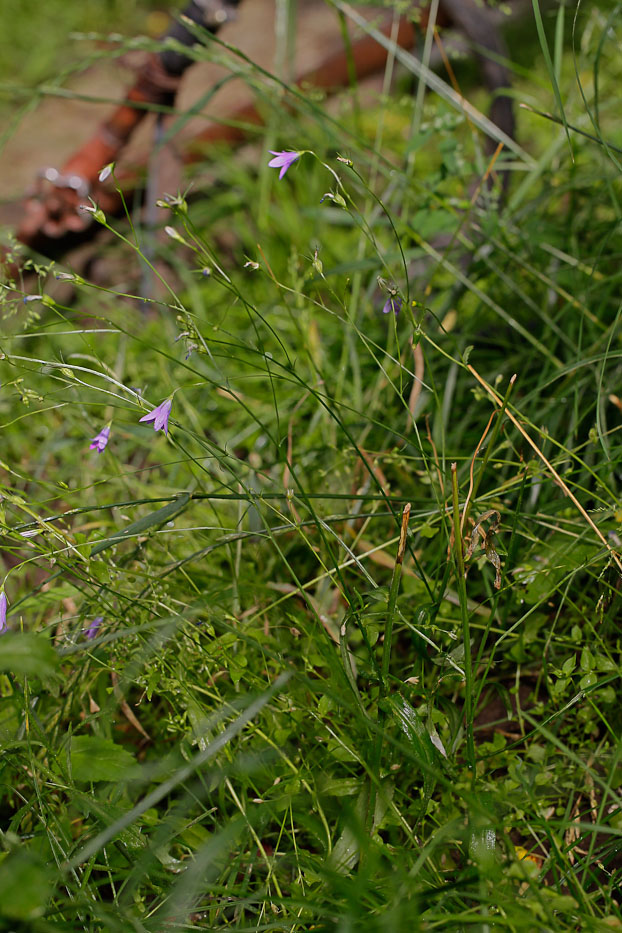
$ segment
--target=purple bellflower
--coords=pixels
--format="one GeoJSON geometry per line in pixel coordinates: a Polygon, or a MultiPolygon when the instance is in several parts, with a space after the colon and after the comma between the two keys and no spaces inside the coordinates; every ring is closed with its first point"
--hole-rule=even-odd
{"type": "Polygon", "coordinates": [[[402,306],[402,302],[398,295],[390,295],[387,299],[382,309],[382,314],[387,314],[393,312],[396,316],[400,311],[402,306]]]}
{"type": "Polygon", "coordinates": [[[89,449],[96,449],[100,455],[105,449],[108,443],[110,432],[110,426],[105,426],[99,433],[99,434],[92,439],[89,449]]]}
{"type": "Polygon", "coordinates": [[[0,635],[7,631],[8,627],[6,619],[7,611],[7,598],[4,589],[0,594],[0,635]]]}
{"type": "Polygon", "coordinates": [[[294,151],[274,151],[270,150],[270,153],[276,157],[268,163],[269,167],[280,168],[279,179],[282,179],[289,168],[300,156],[300,152],[294,151]]]}
{"type": "Polygon", "coordinates": [[[84,634],[87,639],[91,640],[95,638],[100,627],[103,621],[103,616],[96,616],[85,630],[84,634]]]}
{"type": "Polygon", "coordinates": [[[140,422],[154,422],[153,426],[155,431],[164,430],[164,434],[168,434],[168,420],[172,405],[172,399],[170,398],[163,402],[146,415],[139,419],[140,422]]]}

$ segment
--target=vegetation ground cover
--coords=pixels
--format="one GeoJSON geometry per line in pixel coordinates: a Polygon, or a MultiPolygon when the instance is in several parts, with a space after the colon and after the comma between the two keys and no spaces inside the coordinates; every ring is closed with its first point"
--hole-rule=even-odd
{"type": "MultiPolygon", "coordinates": [[[[220,57],[273,100],[263,137],[240,157],[223,149],[210,153],[211,189],[168,193],[166,244],[155,244],[136,223],[96,216],[113,233],[101,249],[126,258],[129,280],[104,289],[62,265],[29,260],[38,280],[27,295],[18,280],[4,290],[0,402],[3,562],[8,627],[0,643],[1,808],[0,922],[5,930],[517,930],[607,930],[620,928],[621,761],[619,708],[621,527],[619,272],[620,203],[618,7],[596,4],[584,11],[554,6],[530,19],[523,50],[514,44],[517,100],[557,114],[560,124],[522,110],[515,149],[493,159],[471,117],[423,90],[402,57],[395,92],[362,111],[355,84],[331,111],[312,92],[288,90],[212,39],[201,54],[220,57]],[[270,152],[298,152],[280,180],[270,152]],[[75,288],[70,303],[54,298],[58,274],[75,288]]],[[[466,90],[472,75],[457,62],[454,79],[466,90]]]]}

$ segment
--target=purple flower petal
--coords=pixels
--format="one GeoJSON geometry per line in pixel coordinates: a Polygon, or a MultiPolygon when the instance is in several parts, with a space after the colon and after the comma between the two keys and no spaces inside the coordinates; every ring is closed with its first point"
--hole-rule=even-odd
{"type": "Polygon", "coordinates": [[[400,311],[402,306],[402,302],[398,295],[391,295],[386,301],[382,309],[382,314],[387,314],[393,312],[396,316],[400,311]]]}
{"type": "Polygon", "coordinates": [[[6,619],[7,613],[7,598],[4,589],[0,594],[0,634],[1,634],[7,631],[8,627],[6,619]]]}
{"type": "Polygon", "coordinates": [[[110,431],[110,427],[106,425],[92,440],[89,449],[96,449],[100,455],[106,447],[109,439],[110,431]]]}
{"type": "Polygon", "coordinates": [[[103,621],[103,616],[96,616],[85,630],[84,634],[87,639],[91,640],[95,638],[100,627],[103,621]]]}
{"type": "Polygon", "coordinates": [[[270,152],[275,158],[271,160],[268,164],[269,167],[280,168],[279,178],[281,180],[291,165],[300,157],[300,153],[296,151],[274,151],[270,150],[270,152]]]}
{"type": "Polygon", "coordinates": [[[168,434],[168,420],[172,405],[172,399],[169,398],[159,405],[146,415],[139,419],[140,422],[154,422],[154,431],[164,430],[164,434],[168,434]]]}

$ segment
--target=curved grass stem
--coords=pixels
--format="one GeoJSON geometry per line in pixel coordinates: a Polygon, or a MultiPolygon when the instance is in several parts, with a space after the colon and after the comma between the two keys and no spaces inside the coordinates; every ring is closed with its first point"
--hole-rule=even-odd
{"type": "Polygon", "coordinates": [[[473,731],[473,699],[472,695],[473,687],[471,649],[468,606],[467,602],[465,570],[461,528],[457,471],[457,465],[454,461],[451,466],[454,543],[454,555],[457,573],[457,588],[460,605],[463,631],[465,684],[465,694],[464,713],[467,747],[467,759],[473,774],[475,766],[475,755],[473,731]]]}

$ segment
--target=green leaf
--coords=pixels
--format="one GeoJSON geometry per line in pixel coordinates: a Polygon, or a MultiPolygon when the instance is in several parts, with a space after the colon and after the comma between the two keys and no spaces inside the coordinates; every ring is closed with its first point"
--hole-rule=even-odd
{"type": "Polygon", "coordinates": [[[28,676],[50,677],[56,673],[59,661],[58,657],[54,649],[46,637],[33,633],[7,633],[2,636],[0,654],[0,670],[28,676]]]}
{"type": "Polygon", "coordinates": [[[13,920],[31,920],[43,914],[50,888],[50,880],[44,866],[37,860],[25,851],[13,851],[0,864],[0,915],[13,920]]]}
{"type": "Polygon", "coordinates": [[[579,685],[582,690],[584,690],[592,686],[597,683],[598,679],[597,675],[591,671],[581,678],[579,685]]]}
{"type": "Polygon", "coordinates": [[[580,665],[582,670],[588,672],[592,670],[594,666],[594,662],[593,657],[591,653],[587,647],[584,647],[581,652],[580,665]]]}
{"type": "Polygon", "coordinates": [[[402,697],[388,697],[386,702],[391,714],[399,724],[404,733],[410,741],[411,761],[417,761],[421,768],[423,776],[424,793],[427,798],[432,794],[436,783],[435,774],[439,766],[439,750],[435,745],[415,709],[402,697]]]}
{"type": "Polygon", "coordinates": [[[462,361],[466,367],[469,360],[471,354],[474,348],[474,345],[468,345],[465,349],[462,355],[462,361]]]}
{"type": "Polygon", "coordinates": [[[422,239],[427,240],[435,236],[442,234],[449,234],[453,233],[457,225],[456,217],[447,211],[439,210],[431,210],[425,209],[417,212],[412,221],[412,227],[422,239]]]}
{"type": "Polygon", "coordinates": [[[184,510],[191,497],[188,493],[183,493],[162,508],[150,513],[111,535],[107,538],[96,543],[91,550],[91,556],[95,556],[113,545],[126,538],[142,534],[151,528],[171,520],[175,515],[184,510]]]}
{"type": "Polygon", "coordinates": [[[136,763],[134,757],[125,749],[108,739],[92,736],[74,736],[71,741],[71,761],[72,773],[74,780],[87,782],[108,781],[117,781],[127,777],[136,769],[136,763]]]}
{"type": "Polygon", "coordinates": [[[346,796],[350,796],[360,792],[361,786],[361,780],[357,778],[346,778],[340,779],[325,775],[321,775],[318,780],[318,789],[320,794],[339,797],[346,796]]]}
{"type": "MultiPolygon", "coordinates": [[[[565,130],[571,157],[574,161],[571,142],[562,99],[554,65],[549,51],[545,28],[542,17],[538,0],[532,0],[534,14],[537,32],[546,66],[556,102],[565,130]]],[[[561,15],[563,16],[563,11],[560,6],[561,15]]]]}

